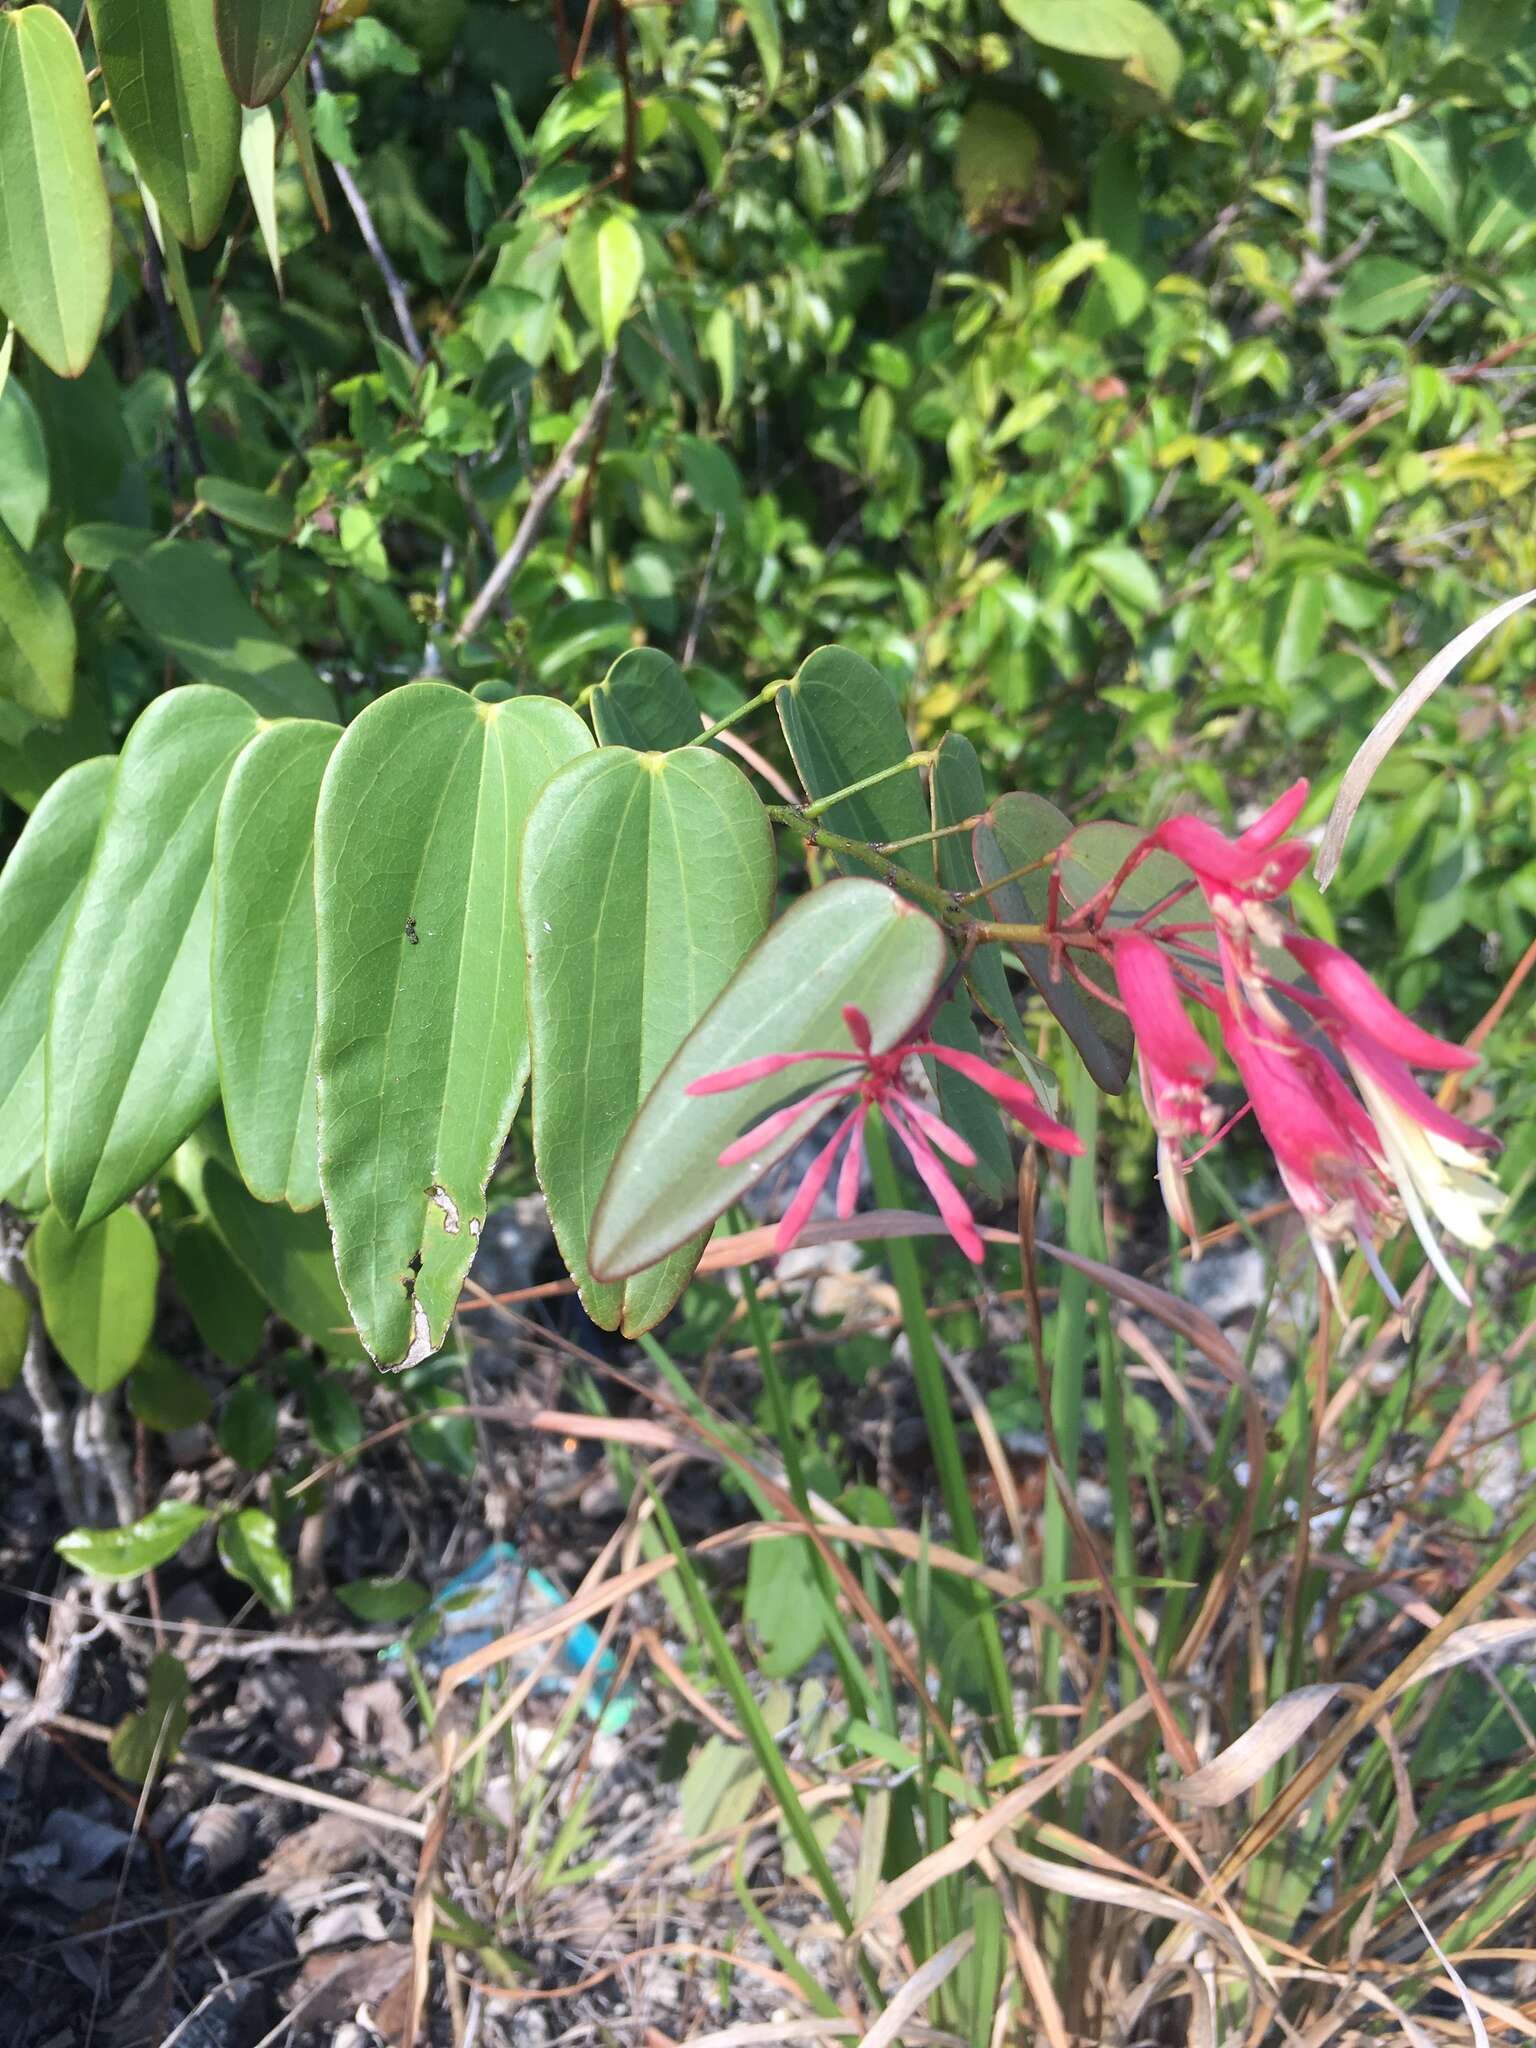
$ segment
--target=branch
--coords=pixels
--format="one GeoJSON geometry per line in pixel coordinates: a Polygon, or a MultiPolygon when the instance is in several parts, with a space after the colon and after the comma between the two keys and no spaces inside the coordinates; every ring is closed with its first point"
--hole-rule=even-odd
{"type": "Polygon", "coordinates": [[[23,1356],[22,1378],[37,1414],[40,1436],[51,1469],[62,1515],[71,1527],[79,1526],[84,1519],[71,1446],[71,1414],[53,1379],[36,1292],[16,1241],[8,1238],[0,1250],[0,1278],[21,1294],[29,1306],[30,1316],[23,1356]]]}
{"type": "MultiPolygon", "coordinates": [[[[419,370],[426,361],[425,352],[411,316],[405,288],[382,243],[367,203],[348,168],[337,159],[331,158],[332,168],[370,254],[384,282],[405,349],[419,370]]],[[[310,74],[317,93],[326,89],[326,77],[318,54],[311,56],[310,74]]]]}
{"type": "Polygon", "coordinates": [[[524,566],[560,493],[575,472],[583,450],[605,418],[613,394],[617,360],[615,352],[604,359],[602,371],[588,411],[534,489],[512,541],[500,558],[454,636],[455,644],[461,644],[479,628],[512,577],[524,566]]]}

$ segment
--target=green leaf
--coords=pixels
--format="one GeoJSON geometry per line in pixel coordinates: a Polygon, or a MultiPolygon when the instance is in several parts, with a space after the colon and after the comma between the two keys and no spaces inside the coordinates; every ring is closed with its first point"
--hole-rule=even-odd
{"type": "Polygon", "coordinates": [[[44,794],[0,874],[0,1195],[8,1195],[35,1169],[43,1153],[44,1049],[50,996],[57,965],[84,883],[117,763],[101,757],[68,769],[44,794]]]}
{"type": "Polygon", "coordinates": [[[220,476],[203,476],[196,480],[197,503],[224,521],[271,539],[287,540],[295,528],[295,512],[291,502],[270,492],[220,476]]]}
{"type": "Polygon", "coordinates": [[[563,266],[577,304],[599,335],[605,352],[615,349],[621,327],[636,302],[645,267],[644,243],[631,219],[613,209],[588,207],[578,214],[566,236],[562,251],[563,266]]]}
{"type": "Polygon", "coordinates": [[[55,1550],[69,1564],[96,1577],[115,1581],[138,1576],[168,1562],[211,1518],[208,1510],[185,1501],[163,1500],[147,1515],[121,1528],[73,1530],[57,1540],[55,1550]]]}
{"type": "Polygon", "coordinates": [[[1387,129],[1383,137],[1391,157],[1394,177],[1404,198],[1449,242],[1455,239],[1460,202],[1460,189],[1448,141],[1443,133],[1430,123],[1409,123],[1387,129]]]}
{"type": "MultiPolygon", "coordinates": [[[[973,1082],[936,1061],[927,1061],[942,1116],[970,1145],[977,1156],[976,1168],[970,1169],[983,1191],[995,1200],[1003,1198],[1014,1185],[1013,1159],[1006,1133],[993,1098],[973,1082]]],[[[984,1048],[972,1016],[968,996],[953,997],[938,1011],[930,1034],[939,1045],[983,1057],[984,1048]]]]}
{"type": "Polygon", "coordinates": [[[694,435],[677,436],[676,448],[683,474],[698,510],[711,519],[720,519],[733,526],[739,524],[744,511],[744,485],[735,461],[727,449],[694,435]]]}
{"type": "Polygon", "coordinates": [[[279,231],[276,186],[278,131],[274,116],[268,107],[242,110],[240,149],[240,162],[269,263],[280,295],[282,290],[281,240],[279,231]]]}
{"type": "Polygon", "coordinates": [[[522,934],[515,897],[520,832],[538,793],[553,771],[592,747],[588,729],[566,706],[538,697],[486,704],[435,682],[395,690],[368,707],[342,738],[324,780],[316,823],[320,1170],[341,1281],[363,1342],[379,1364],[419,1363],[441,1344],[483,1221],[485,1187],[525,1084],[528,1070],[522,934]]]}
{"type": "Polygon", "coordinates": [[[53,721],[68,717],[73,700],[76,647],[75,628],[70,608],[61,590],[34,569],[6,526],[0,523],[0,693],[36,718],[53,721]]]}
{"type": "Polygon", "coordinates": [[[128,1398],[131,1413],[147,1427],[166,1433],[189,1429],[207,1420],[213,1408],[207,1387],[186,1368],[152,1347],[135,1367],[128,1380],[128,1398]]]}
{"type": "Polygon", "coordinates": [[[0,699],[0,790],[22,810],[33,811],[66,769],[110,751],[114,743],[89,674],[77,677],[74,703],[69,718],[58,726],[38,721],[4,699],[0,699]]]}
{"type": "Polygon", "coordinates": [[[48,5],[30,5],[0,14],[0,308],[40,358],[60,377],[80,376],[92,358],[105,318],[111,283],[111,214],[96,148],[88,90],[75,37],[61,15],[48,5]]]}
{"type": "Polygon", "coordinates": [[[574,602],[546,608],[528,637],[528,656],[541,679],[550,680],[573,668],[585,666],[590,655],[626,646],[632,636],[634,620],[627,606],[614,599],[580,599],[574,602]]]}
{"type": "Polygon", "coordinates": [[[172,1240],[172,1269],[178,1291],[204,1344],[218,1359],[237,1369],[247,1365],[256,1353],[265,1330],[267,1310],[263,1300],[210,1222],[194,1217],[178,1226],[172,1240]]]}
{"type": "Polygon", "coordinates": [[[1130,76],[1170,98],[1183,69],[1178,42],[1158,15],[1138,0],[1093,0],[1086,6],[1079,0],[1001,0],[1006,14],[1047,48],[1121,64],[1130,76]]]}
{"type": "Polygon", "coordinates": [[[1357,333],[1374,334],[1393,328],[1408,329],[1428,305],[1439,279],[1401,258],[1388,255],[1368,255],[1355,261],[1346,272],[1344,282],[1330,310],[1340,326],[1357,333]]]}
{"type": "Polygon", "coordinates": [[[31,550],[49,501],[50,473],[45,439],[37,410],[18,379],[7,379],[0,390],[0,519],[22,551],[31,550]]]}
{"type": "Polygon", "coordinates": [[[325,232],[330,233],[331,222],[328,205],[320,175],[311,128],[305,71],[299,67],[283,90],[284,110],[304,183],[317,219],[325,232]]]}
{"type": "Polygon", "coordinates": [[[780,1541],[754,1543],[749,1553],[743,1616],[758,1645],[756,1668],[769,1679],[787,1678],[800,1670],[821,1648],[825,1633],[821,1590],[815,1568],[815,1553],[809,1543],[780,1541]]]}
{"type": "Polygon", "coordinates": [[[651,1092],[621,1146],[601,1195],[589,1240],[589,1267],[596,1277],[613,1282],[665,1257],[714,1220],[819,1121],[823,1107],[813,1104],[763,1153],[728,1170],[718,1166],[718,1155],[740,1133],[801,1093],[806,1077],[799,1067],[737,1090],[689,1098],[688,1083],[762,1055],[850,1044],[841,1009],[852,1002],[866,1012],[877,1051],[899,1042],[920,1019],[945,973],[948,945],[938,925],[879,883],[858,878],[834,882],[800,900],[763,938],[688,1037],[651,1092]]]}
{"type": "Polygon", "coordinates": [[[276,1403],[271,1393],[259,1378],[248,1375],[238,1380],[229,1392],[219,1419],[217,1434],[220,1445],[243,1470],[256,1474],[265,1467],[275,1452],[278,1436],[278,1417],[276,1403]]]}
{"type": "Polygon", "coordinates": [[[1287,688],[1308,677],[1319,653],[1327,623],[1326,582],[1320,574],[1298,573],[1270,597],[1265,607],[1263,635],[1265,658],[1274,680],[1287,688]]]}
{"type": "Polygon", "coordinates": [[[228,692],[194,685],[172,691],[152,702],[130,731],[121,755],[87,880],[57,968],[46,1043],[45,1155],[50,1198],[74,1228],[101,1218],[152,1176],[212,1105],[218,1093],[209,974],[214,829],[224,783],[258,721],[249,706],[228,692]]]}
{"type": "Polygon", "coordinates": [[[19,1379],[24,1363],[26,1346],[31,1326],[31,1308],[25,1296],[8,1282],[0,1282],[0,1393],[8,1389],[19,1379]]]}
{"type": "Polygon", "coordinates": [[[252,1589],[270,1610],[283,1615],[292,1611],[293,1601],[292,1564],[281,1546],[276,1523],[271,1515],[259,1508],[246,1508],[220,1521],[218,1529],[218,1553],[225,1570],[252,1589]]]}
{"type": "Polygon", "coordinates": [[[358,1619],[368,1623],[388,1625],[411,1619],[429,1603],[430,1595],[425,1586],[409,1579],[366,1578],[335,1587],[335,1597],[358,1619]]]}
{"type": "Polygon", "coordinates": [[[320,1203],[316,1095],[316,923],[314,905],[314,824],[321,783],[340,734],[333,724],[297,720],[280,722],[260,732],[241,755],[225,789],[215,840],[212,954],[213,1025],[228,1132],[242,1176],[259,1199],[305,1210],[320,1203]]]}
{"type": "Polygon", "coordinates": [[[264,716],[335,720],[333,695],[308,663],[290,649],[247,601],[222,557],[204,544],[166,540],[137,555],[117,557],[110,568],[118,593],[137,624],[196,681],[220,686],[244,698],[264,716]]]}
{"type": "Polygon", "coordinates": [[[83,1385],[94,1393],[105,1393],[127,1376],[144,1350],[153,1324],[160,1260],[152,1231],[138,1211],[122,1207],[88,1228],[73,1232],[53,1208],[44,1213],[28,1245],[28,1260],[38,1289],[45,1326],[52,1343],[83,1385]]]}
{"type": "MultiPolygon", "coordinates": [[[[911,743],[894,691],[879,671],[861,657],[841,647],[826,647],[812,654],[775,700],[800,781],[814,800],[898,765],[912,752],[911,743]]],[[[827,827],[847,837],[879,841],[918,837],[930,829],[919,771],[914,767],[834,805],[826,815],[827,827]]],[[[917,874],[926,863],[925,849],[919,845],[893,857],[917,874]]],[[[863,872],[856,859],[841,858],[843,868],[863,872]]]]}
{"type": "Polygon", "coordinates": [[[113,1768],[125,1782],[142,1786],[176,1759],[190,1721],[185,1703],[190,1681],[182,1662],[167,1651],[155,1655],[148,1674],[147,1702],[143,1711],[126,1715],[116,1726],[109,1741],[109,1758],[113,1768]]]}
{"type": "MultiPolygon", "coordinates": [[[[1046,916],[1051,868],[1047,865],[1013,881],[1001,879],[1052,852],[1073,833],[1070,821],[1051,803],[1034,795],[1008,794],[999,800],[973,834],[973,855],[995,919],[1007,923],[1040,923],[1046,916]]],[[[1022,945],[1015,948],[1036,986],[1078,1050],[1095,1082],[1110,1093],[1120,1093],[1128,1078],[1132,1046],[1129,1028],[1122,1014],[1087,994],[1071,976],[1051,977],[1047,947],[1022,945]]],[[[1090,962],[1085,970],[1091,973],[1098,962],[1090,962]]]]}
{"type": "Polygon", "coordinates": [[[590,706],[600,745],[631,747],[641,751],[667,752],[698,738],[702,725],[699,709],[675,660],[659,649],[642,647],[629,649],[615,661],[602,682],[592,692],[590,706]]]}
{"type": "Polygon", "coordinates": [[[363,1422],[357,1403],[338,1375],[322,1373],[314,1379],[305,1396],[306,1415],[311,1434],[319,1448],[330,1456],[343,1456],[357,1448],[363,1437],[363,1422]]]}
{"type": "Polygon", "coordinates": [[[213,0],[213,21],[218,50],[228,82],[237,99],[247,108],[263,108],[281,93],[309,46],[319,18],[320,0],[213,0]]]}
{"type": "Polygon", "coordinates": [[[530,816],[524,838],[519,902],[528,947],[528,1012],[532,1045],[535,1154],[555,1236],[589,1314],[601,1326],[633,1335],[656,1324],[675,1304],[692,1274],[705,1238],[695,1237],[659,1267],[612,1286],[594,1284],[587,1265],[587,1240],[597,1200],[621,1139],[668,1061],[768,924],[777,867],[768,818],[743,774],[723,757],[695,748],[664,754],[606,748],[567,767],[546,789],[530,816]]]}
{"type": "Polygon", "coordinates": [[[1157,609],[1162,602],[1162,590],[1155,572],[1140,553],[1127,546],[1107,545],[1091,549],[1085,557],[1085,563],[1107,595],[1134,614],[1144,614],[1157,609]]]}
{"type": "Polygon", "coordinates": [[[323,1213],[316,1209],[300,1215],[283,1205],[261,1203],[249,1194],[236,1174],[215,1159],[202,1163],[199,1188],[207,1214],[256,1291],[294,1328],[328,1349],[356,1349],[349,1332],[349,1312],[336,1275],[331,1240],[323,1213]]]}
{"type": "Polygon", "coordinates": [[[204,247],[218,229],[239,162],[240,110],[222,69],[209,0],[88,0],[97,58],[111,103],[113,119],[168,228],[187,246],[204,247]]]}
{"type": "Polygon", "coordinates": [[[782,75],[782,36],[778,0],[742,0],[741,12],[757,49],[763,75],[766,97],[771,99],[777,91],[782,75]]]}

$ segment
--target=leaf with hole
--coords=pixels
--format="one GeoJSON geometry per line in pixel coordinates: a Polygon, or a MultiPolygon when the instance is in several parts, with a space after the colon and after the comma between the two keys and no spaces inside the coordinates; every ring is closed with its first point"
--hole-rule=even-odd
{"type": "MultiPolygon", "coordinates": [[[[916,838],[930,830],[918,768],[899,769],[913,749],[891,684],[867,660],[841,647],[825,647],[812,654],[774,700],[795,766],[810,799],[820,799],[887,770],[901,770],[874,786],[835,804],[825,815],[827,827],[847,837],[876,841],[916,838]]],[[[892,857],[915,873],[922,873],[929,860],[924,846],[916,846],[892,857]]],[[[865,871],[856,858],[839,856],[839,865],[850,871],[865,871]]]]}
{"type": "Polygon", "coordinates": [[[697,739],[703,726],[700,711],[675,660],[658,648],[632,648],[620,655],[591,694],[591,709],[599,742],[603,747],[621,746],[643,751],[671,751],[697,739]]]}
{"type": "Polygon", "coordinates": [[[214,829],[224,784],[258,722],[249,705],[226,691],[190,685],[153,700],[128,734],[110,793],[92,863],[58,966],[46,1040],[45,1153],[49,1195],[74,1228],[101,1218],[153,1175],[208,1110],[219,1093],[211,1019],[210,950],[214,829]]]}
{"type": "Polygon", "coordinates": [[[76,649],[76,636],[72,613],[63,592],[31,564],[6,525],[0,522],[0,694],[37,719],[56,722],[67,717],[73,701],[76,649]]]}
{"type": "Polygon", "coordinates": [[[124,1207],[84,1229],[72,1231],[53,1208],[44,1213],[28,1245],[28,1261],[38,1289],[44,1323],[53,1345],[80,1381],[92,1393],[106,1393],[128,1375],[144,1350],[153,1324],[160,1260],[152,1231],[138,1211],[124,1207]]]}
{"type": "MultiPolygon", "coordinates": [[[[598,1204],[589,1241],[589,1270],[602,1281],[618,1281],[667,1256],[713,1221],[814,1128],[824,1111],[813,1102],[762,1153],[729,1169],[718,1166],[719,1154],[744,1130],[803,1094],[807,1076],[799,1066],[738,1089],[693,1098],[688,1083],[767,1054],[849,1046],[842,1010],[850,1002],[866,1012],[876,1051],[898,1044],[920,1020],[939,985],[949,958],[946,937],[935,923],[878,883],[857,877],[832,883],[797,902],[754,949],[682,1045],[646,1099],[618,1151],[598,1204]]],[[[829,1065],[810,1070],[827,1077],[838,1070],[829,1065]]]]}
{"type": "Polygon", "coordinates": [[[69,768],[44,794],[0,873],[0,1195],[10,1199],[42,1159],[44,1119],[44,1048],[53,978],[85,880],[117,763],[105,756],[69,768]]]}
{"type": "Polygon", "coordinates": [[[80,376],[92,357],[105,319],[111,283],[111,214],[94,136],[89,94],[75,36],[58,11],[44,4],[0,12],[0,309],[47,366],[63,378],[80,376]]]}
{"type": "Polygon", "coordinates": [[[377,1363],[417,1363],[441,1345],[484,1219],[486,1185],[526,1082],[529,1055],[524,1000],[524,940],[516,900],[517,851],[523,825],[550,774],[593,746],[586,726],[565,705],[534,696],[487,705],[439,683],[416,683],[390,693],[367,708],[343,736],[324,779],[316,822],[320,1172],[341,1281],[362,1339],[377,1363]]]}
{"type": "Polygon", "coordinates": [[[116,126],[167,227],[186,245],[202,249],[216,233],[236,174],[241,114],[221,65],[210,0],[88,0],[95,47],[116,126]]]}
{"type": "Polygon", "coordinates": [[[109,1580],[131,1579],[168,1562],[211,1518],[208,1510],[185,1501],[163,1500],[149,1514],[123,1527],[99,1529],[77,1528],[57,1540],[55,1550],[67,1563],[92,1576],[109,1580]]]}
{"type": "Polygon", "coordinates": [[[225,788],[215,836],[212,953],[213,1026],[228,1134],[245,1183],[259,1199],[305,1210],[320,1202],[316,1089],[317,938],[314,899],[314,828],[320,786],[341,732],[336,726],[318,721],[281,721],[260,732],[243,751],[225,788]]]}
{"type": "Polygon", "coordinates": [[[266,718],[287,716],[332,721],[337,717],[332,693],[309,664],[293,651],[249,604],[223,557],[202,543],[166,540],[138,553],[117,555],[109,568],[119,595],[137,625],[195,681],[221,686],[242,697],[266,718]]]}
{"type": "Polygon", "coordinates": [[[776,872],[771,830],[761,803],[735,765],[700,748],[661,754],[606,748],[569,766],[549,784],[531,814],[523,840],[520,897],[528,950],[528,1010],[532,1050],[535,1154],[557,1241],[594,1321],[633,1335],[661,1320],[685,1288],[705,1239],[697,1236],[654,1271],[636,1273],[619,1287],[594,1284],[587,1263],[587,1240],[596,1203],[620,1141],[667,1063],[768,924],[776,872]]]}
{"type": "Polygon", "coordinates": [[[320,0],[213,0],[214,33],[224,72],[237,99],[247,108],[262,108],[281,93],[298,66],[313,37],[320,13],[320,0]]]}

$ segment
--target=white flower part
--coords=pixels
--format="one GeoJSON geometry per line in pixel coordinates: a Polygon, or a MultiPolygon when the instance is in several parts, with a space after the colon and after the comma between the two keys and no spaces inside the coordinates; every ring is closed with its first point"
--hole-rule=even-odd
{"type": "Polygon", "coordinates": [[[1506,1199],[1479,1156],[1455,1140],[1425,1128],[1361,1066],[1350,1065],[1380,1139],[1388,1170],[1419,1239],[1436,1271],[1459,1302],[1470,1307],[1469,1297],[1448,1264],[1429,1220],[1431,1212],[1448,1234],[1470,1249],[1489,1249],[1496,1241],[1487,1220],[1504,1208],[1506,1199]]]}

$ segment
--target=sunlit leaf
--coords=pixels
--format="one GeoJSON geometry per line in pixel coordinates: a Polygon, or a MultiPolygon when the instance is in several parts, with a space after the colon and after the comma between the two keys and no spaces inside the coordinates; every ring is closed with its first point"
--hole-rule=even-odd
{"type": "Polygon", "coordinates": [[[59,1538],[54,1547],[60,1556],[76,1568],[97,1577],[112,1580],[134,1577],[167,1563],[210,1519],[209,1511],[186,1501],[166,1500],[133,1524],[111,1529],[76,1529],[59,1538]]]}
{"type": "MultiPolygon", "coordinates": [[[[126,1715],[112,1732],[108,1753],[114,1771],[129,1784],[144,1785],[175,1760],[190,1721],[185,1701],[189,1688],[189,1675],[180,1660],[168,1652],[159,1652],[150,1663],[146,1707],[140,1712],[126,1715]]],[[[207,1518],[202,1510],[192,1509],[201,1521],[207,1518]]],[[[114,1573],[107,1576],[134,1575],[114,1573]]]]}
{"type": "Polygon", "coordinates": [[[294,72],[314,34],[320,11],[320,0],[213,0],[213,21],[218,50],[231,89],[246,108],[261,108],[278,96],[294,72]]]}
{"type": "Polygon", "coordinates": [[[668,1065],[620,1147],[597,1208],[589,1241],[589,1269],[602,1280],[618,1280],[664,1258],[713,1221],[820,1121],[822,1106],[812,1104],[762,1153],[731,1168],[720,1168],[717,1156],[744,1130],[800,1095],[807,1081],[799,1066],[737,1090],[690,1098],[688,1083],[765,1054],[852,1046],[841,1010],[854,1003],[868,1016],[876,1050],[898,1043],[921,1018],[944,973],[949,949],[940,927],[885,887],[859,878],[828,884],[797,903],[755,948],[668,1065]]]}
{"type": "Polygon", "coordinates": [[[86,1228],[73,1232],[53,1208],[44,1213],[28,1246],[28,1259],[38,1289],[45,1326],[52,1343],[83,1385],[94,1393],[105,1393],[126,1377],[144,1351],[153,1323],[160,1262],[152,1231],[136,1210],[124,1207],[86,1228]]]}
{"type": "Polygon", "coordinates": [[[597,1199],[621,1139],[665,1065],[767,925],[777,869],[767,815],[745,778],[733,764],[698,747],[662,755],[609,747],[566,768],[546,789],[529,819],[523,846],[521,903],[528,948],[536,1158],[556,1237],[594,1321],[632,1334],[661,1320],[685,1287],[704,1241],[697,1237],[655,1271],[637,1274],[620,1287],[593,1284],[587,1266],[587,1237],[597,1199]]]}
{"type": "Polygon", "coordinates": [[[564,240],[561,259],[576,302],[599,335],[605,351],[616,347],[620,329],[636,302],[645,269],[644,243],[632,221],[624,214],[608,208],[587,206],[578,214],[564,240]]]}
{"type": "Polygon", "coordinates": [[[90,16],[97,57],[112,107],[113,120],[172,234],[192,248],[204,247],[217,231],[236,173],[240,133],[239,107],[221,66],[210,0],[90,0],[90,16]]]}
{"type": "Polygon", "coordinates": [[[218,1555],[225,1569],[253,1590],[271,1611],[285,1615],[293,1609],[293,1575],[291,1562],[282,1549],[276,1524],[270,1513],[255,1507],[243,1509],[221,1520],[218,1529],[218,1555]]]}
{"type": "MultiPolygon", "coordinates": [[[[811,655],[775,700],[799,778],[814,800],[901,765],[913,749],[893,689],[877,669],[860,656],[840,647],[826,647],[811,655]]],[[[930,828],[919,772],[914,766],[832,806],[825,816],[827,827],[846,837],[875,841],[917,838],[930,828]]],[[[894,857],[915,872],[922,872],[930,857],[920,845],[894,857]]],[[[857,871],[857,859],[843,856],[838,864],[857,871]]]]}
{"type": "Polygon", "coordinates": [[[441,684],[420,682],[381,697],[348,729],[325,774],[316,823],[320,1170],[341,1280],[363,1341],[378,1363],[393,1366],[426,1358],[442,1341],[484,1218],[486,1184],[526,1081],[528,1061],[522,934],[515,891],[518,838],[537,794],[554,770],[592,747],[589,731],[567,707],[539,697],[486,704],[441,684]]]}
{"type": "Polygon", "coordinates": [[[629,649],[616,660],[601,683],[592,691],[591,710],[601,745],[630,747],[642,751],[670,751],[697,739],[703,726],[699,709],[676,662],[662,650],[646,647],[629,649]]]}
{"type": "Polygon", "coordinates": [[[33,567],[4,524],[0,522],[0,694],[34,717],[54,721],[67,717],[73,700],[76,647],[75,627],[69,605],[58,587],[33,567]]]}

